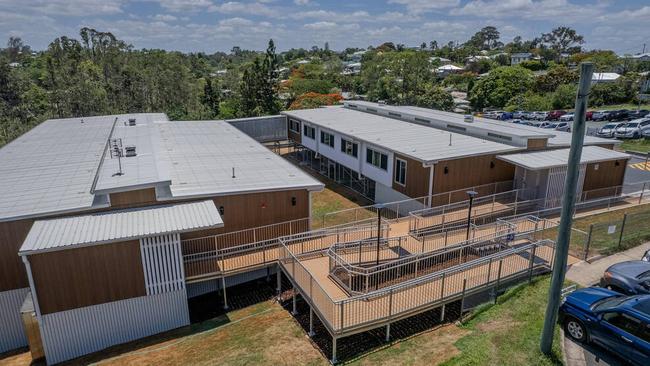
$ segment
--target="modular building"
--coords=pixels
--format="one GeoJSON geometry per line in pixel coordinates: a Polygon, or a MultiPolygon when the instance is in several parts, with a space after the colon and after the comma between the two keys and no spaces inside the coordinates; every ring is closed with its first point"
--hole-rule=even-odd
{"type": "MultiPolygon", "coordinates": [[[[556,131],[411,106],[395,106],[359,101],[349,101],[342,106],[283,112],[288,118],[288,137],[300,145],[296,157],[328,177],[357,190],[371,199],[381,203],[423,198],[420,205],[434,206],[453,197],[442,193],[456,191],[455,200],[467,200],[466,189],[474,187],[487,187],[485,194],[525,188],[535,192],[529,199],[546,199],[555,203],[562,191],[560,186],[553,188],[546,183],[533,179],[530,172],[523,180],[526,169],[507,158],[512,154],[528,159],[548,159],[550,165],[567,156],[572,134],[566,132],[556,131]]],[[[585,135],[585,153],[598,158],[584,163],[581,192],[591,192],[586,198],[595,198],[613,194],[623,183],[625,169],[629,155],[616,152],[612,149],[617,142],[585,135]],[[606,180],[602,174],[593,168],[601,165],[608,168],[606,180]]],[[[567,157],[560,165],[564,167],[553,170],[559,185],[566,174],[567,157]]],[[[406,209],[417,209],[409,205],[401,205],[406,209]]]]}
{"type": "Polygon", "coordinates": [[[164,114],[131,114],[124,115],[48,120],[0,149],[0,259],[0,352],[24,346],[30,341],[40,342],[48,363],[56,363],[113,345],[188,324],[187,298],[193,290],[187,283],[188,258],[203,249],[182,242],[209,238],[212,251],[242,244],[236,238],[215,242],[213,236],[237,233],[262,226],[273,228],[273,236],[279,236],[309,230],[311,192],[321,190],[322,184],[225,121],[168,121],[164,114]],[[20,309],[25,302],[33,304],[35,322],[25,322],[20,309]]]}

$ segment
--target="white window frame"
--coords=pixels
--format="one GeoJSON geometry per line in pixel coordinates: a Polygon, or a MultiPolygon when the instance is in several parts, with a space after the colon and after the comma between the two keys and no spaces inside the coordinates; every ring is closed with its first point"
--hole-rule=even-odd
{"type": "Polygon", "coordinates": [[[343,153],[356,159],[358,158],[359,150],[359,144],[348,139],[343,137],[341,137],[341,150],[343,153]],[[354,146],[358,147],[357,148],[357,156],[354,155],[354,146]]]}
{"type": "Polygon", "coordinates": [[[304,126],[303,124],[303,135],[308,138],[314,140],[315,140],[316,132],[316,128],[305,124],[304,126]],[[310,136],[307,132],[308,128],[311,131],[313,131],[313,136],[310,136]]]}
{"type": "Polygon", "coordinates": [[[388,171],[388,158],[391,157],[387,154],[370,147],[366,147],[366,154],[367,154],[369,150],[371,153],[371,158],[369,163],[368,161],[368,157],[366,156],[366,163],[369,164],[374,167],[381,170],[388,171]],[[381,157],[382,155],[386,156],[386,160],[387,164],[386,168],[382,168],[381,165],[381,157]],[[375,164],[375,158],[377,158],[376,163],[378,164],[375,164]]]}
{"type": "Polygon", "coordinates": [[[406,187],[407,173],[407,161],[403,159],[395,157],[396,162],[394,172],[394,182],[399,185],[406,187]],[[399,175],[400,172],[400,163],[403,163],[404,182],[397,181],[400,174],[399,175]]]}
{"type": "Polygon", "coordinates": [[[301,125],[300,121],[292,119],[289,119],[289,130],[295,133],[299,134],[301,133],[300,129],[301,125]],[[293,128],[292,122],[297,124],[297,130],[293,128]]]}
{"type": "Polygon", "coordinates": [[[321,136],[320,140],[321,144],[325,145],[331,148],[335,148],[335,138],[334,134],[324,131],[321,130],[321,136]]]}

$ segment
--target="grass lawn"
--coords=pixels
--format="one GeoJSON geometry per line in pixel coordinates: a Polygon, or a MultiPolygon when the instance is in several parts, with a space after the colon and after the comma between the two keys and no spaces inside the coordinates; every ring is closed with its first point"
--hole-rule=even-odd
{"type": "Polygon", "coordinates": [[[497,305],[489,305],[477,310],[474,316],[461,327],[470,332],[455,343],[459,350],[459,354],[443,364],[447,366],[460,365],[562,365],[559,332],[559,327],[556,327],[555,338],[553,346],[553,357],[547,357],[539,351],[539,343],[547,300],[547,294],[550,283],[550,277],[546,276],[535,280],[531,286],[522,285],[515,287],[499,298],[497,305]]]}
{"type": "Polygon", "coordinates": [[[326,214],[344,210],[357,208],[363,206],[372,205],[371,201],[348,188],[337,184],[318,175],[312,174],[318,179],[327,186],[323,191],[312,193],[312,228],[315,229],[323,227],[324,219],[326,217],[325,226],[331,226],[348,223],[366,218],[370,218],[376,215],[370,211],[364,210],[351,210],[338,213],[335,215],[326,215],[326,214]]]}
{"type": "Polygon", "coordinates": [[[624,140],[622,144],[620,145],[620,149],[628,151],[633,151],[637,152],[646,153],[650,151],[650,139],[644,139],[628,140],[624,140]]]}

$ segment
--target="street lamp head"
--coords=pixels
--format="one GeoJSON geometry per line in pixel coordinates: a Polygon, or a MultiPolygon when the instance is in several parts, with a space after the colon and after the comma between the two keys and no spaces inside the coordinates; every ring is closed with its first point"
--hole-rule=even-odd
{"type": "Polygon", "coordinates": [[[474,197],[479,194],[478,193],[478,192],[471,190],[466,192],[470,197],[474,197]]]}

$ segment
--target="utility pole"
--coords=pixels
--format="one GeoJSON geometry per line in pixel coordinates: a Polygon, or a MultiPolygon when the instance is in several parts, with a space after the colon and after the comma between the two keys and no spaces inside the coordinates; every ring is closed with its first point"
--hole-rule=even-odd
{"type": "Polygon", "coordinates": [[[579,169],[586,126],[585,122],[589,91],[594,67],[592,63],[581,63],[580,68],[580,76],[579,87],[575,105],[575,119],[565,182],[565,188],[561,212],[561,217],[555,251],[554,263],[543,330],[540,345],[541,351],[547,355],[551,355],[554,331],[566,269],[573,214],[575,206],[577,185],[579,176],[579,169]]]}

